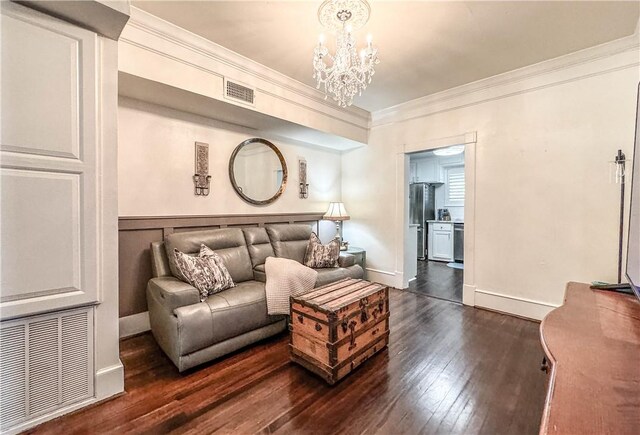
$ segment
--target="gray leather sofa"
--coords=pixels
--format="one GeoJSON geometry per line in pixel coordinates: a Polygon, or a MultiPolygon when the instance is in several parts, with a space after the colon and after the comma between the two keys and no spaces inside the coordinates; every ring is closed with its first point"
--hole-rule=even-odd
{"type": "MultiPolygon", "coordinates": [[[[215,229],[211,230],[176,233],[169,235],[164,242],[154,242],[151,246],[153,277],[147,285],[147,298],[151,328],[156,341],[181,372],[195,366],[227,354],[247,345],[276,334],[286,329],[286,316],[269,316],[267,312],[265,286],[266,279],[264,265],[266,258],[270,256],[289,258],[302,263],[311,232],[311,226],[300,224],[265,226],[263,227],[215,229]],[[221,256],[236,286],[208,297],[206,301],[200,303],[199,292],[195,288],[179,279],[173,253],[174,248],[189,254],[198,254],[202,242],[221,256]]],[[[346,277],[363,278],[363,271],[350,254],[341,254],[339,268],[318,269],[317,287],[346,277]]]]}

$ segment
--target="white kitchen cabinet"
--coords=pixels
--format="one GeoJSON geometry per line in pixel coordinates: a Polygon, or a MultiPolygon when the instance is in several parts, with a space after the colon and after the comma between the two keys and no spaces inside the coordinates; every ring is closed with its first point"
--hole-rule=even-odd
{"type": "Polygon", "coordinates": [[[440,181],[438,167],[436,159],[431,158],[427,159],[419,159],[415,160],[416,168],[415,172],[416,172],[417,181],[422,182],[429,182],[440,181]]]}
{"type": "Polygon", "coordinates": [[[453,261],[453,223],[433,222],[429,222],[428,227],[428,260],[445,261],[449,262],[453,261]]]}

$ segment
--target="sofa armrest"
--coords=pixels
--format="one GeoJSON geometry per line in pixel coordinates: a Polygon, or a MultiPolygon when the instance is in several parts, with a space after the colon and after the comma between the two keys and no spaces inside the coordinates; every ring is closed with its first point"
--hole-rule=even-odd
{"type": "Polygon", "coordinates": [[[195,304],[200,302],[200,295],[198,290],[189,284],[182,281],[174,277],[159,277],[149,280],[148,287],[148,291],[154,294],[161,305],[170,312],[177,308],[190,305],[195,304]]]}
{"type": "Polygon", "coordinates": [[[354,255],[342,252],[341,252],[338,260],[339,266],[344,268],[355,265],[356,263],[356,259],[354,255]]]}

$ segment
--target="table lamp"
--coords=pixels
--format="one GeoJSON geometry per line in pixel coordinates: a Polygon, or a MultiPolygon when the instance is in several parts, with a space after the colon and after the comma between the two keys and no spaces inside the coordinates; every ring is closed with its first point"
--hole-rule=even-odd
{"type": "Polygon", "coordinates": [[[328,220],[336,222],[336,237],[340,240],[341,244],[341,250],[346,250],[349,242],[342,242],[342,222],[351,219],[347,212],[343,203],[341,202],[331,202],[327,211],[323,217],[324,220],[328,220]]]}

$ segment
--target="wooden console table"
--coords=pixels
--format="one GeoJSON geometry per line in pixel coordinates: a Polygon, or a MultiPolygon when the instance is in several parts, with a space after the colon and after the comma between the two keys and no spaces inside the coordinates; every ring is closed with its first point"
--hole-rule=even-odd
{"type": "Polygon", "coordinates": [[[635,297],[606,291],[597,291],[590,289],[588,284],[570,282],[567,286],[564,305],[554,310],[545,317],[540,326],[541,340],[549,365],[548,370],[550,374],[546,401],[539,434],[640,434],[640,303],[635,297]]]}

